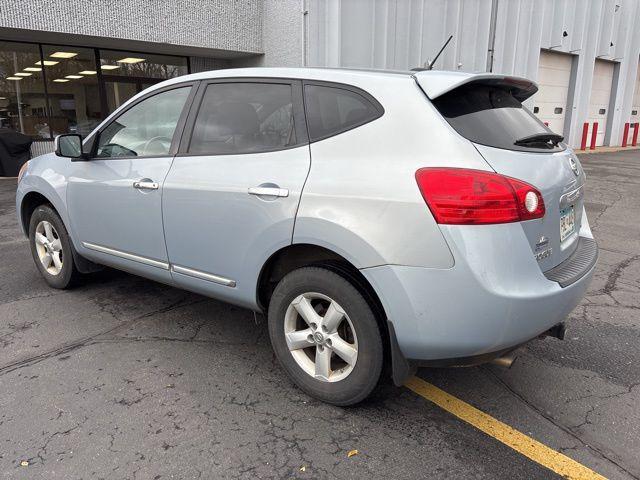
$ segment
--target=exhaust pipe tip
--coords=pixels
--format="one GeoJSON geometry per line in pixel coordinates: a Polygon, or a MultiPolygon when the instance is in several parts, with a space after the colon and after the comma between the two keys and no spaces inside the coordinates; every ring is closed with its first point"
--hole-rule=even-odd
{"type": "Polygon", "coordinates": [[[503,368],[509,369],[512,365],[516,359],[516,355],[507,355],[493,359],[490,363],[499,366],[503,368]]]}
{"type": "Polygon", "coordinates": [[[541,338],[549,337],[553,337],[563,341],[566,335],[567,328],[565,322],[562,322],[555,325],[551,328],[540,335],[541,338]]]}

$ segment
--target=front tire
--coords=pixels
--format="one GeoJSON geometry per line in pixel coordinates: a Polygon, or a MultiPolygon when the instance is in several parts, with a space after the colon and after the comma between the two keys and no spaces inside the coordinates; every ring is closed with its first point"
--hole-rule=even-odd
{"type": "Polygon", "coordinates": [[[290,272],[278,284],[269,303],[268,323],[271,342],[277,358],[292,380],[303,390],[310,395],[325,402],[341,406],[353,405],[365,399],[377,385],[381,374],[383,361],[383,345],[378,323],[371,307],[356,287],[347,280],[333,271],[316,267],[305,267],[290,272]]]}
{"type": "Polygon", "coordinates": [[[36,266],[47,283],[52,287],[58,289],[66,289],[72,287],[80,275],[74,262],[69,235],[59,215],[49,205],[39,205],[31,215],[29,226],[29,237],[31,252],[36,266]]]}

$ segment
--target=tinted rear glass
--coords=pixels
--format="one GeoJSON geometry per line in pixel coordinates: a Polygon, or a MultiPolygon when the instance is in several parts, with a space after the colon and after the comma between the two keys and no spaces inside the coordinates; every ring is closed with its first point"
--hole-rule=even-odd
{"type": "Polygon", "coordinates": [[[286,148],[296,145],[296,139],[293,115],[292,98],[292,90],[290,84],[254,83],[215,83],[207,86],[196,120],[188,152],[194,154],[207,154],[211,155],[267,152],[286,148]]]}
{"type": "Polygon", "coordinates": [[[458,133],[475,143],[509,150],[550,152],[564,150],[563,144],[550,148],[544,148],[518,145],[514,143],[519,139],[533,135],[551,133],[549,129],[541,122],[506,89],[493,86],[475,85],[467,85],[454,90],[434,100],[433,104],[458,133]]]}
{"type": "Polygon", "coordinates": [[[310,140],[318,140],[341,133],[374,120],[382,115],[382,106],[377,105],[358,92],[341,88],[315,85],[306,85],[304,89],[307,118],[310,140]]]}

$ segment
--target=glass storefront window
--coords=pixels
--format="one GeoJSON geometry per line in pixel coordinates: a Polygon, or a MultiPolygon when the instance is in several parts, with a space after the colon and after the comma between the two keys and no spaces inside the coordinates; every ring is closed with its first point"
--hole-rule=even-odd
{"type": "Polygon", "coordinates": [[[104,80],[109,112],[114,110],[127,100],[144,89],[163,80],[186,74],[188,73],[188,65],[185,57],[106,50],[100,50],[101,73],[104,80]]]}
{"type": "Polygon", "coordinates": [[[35,138],[50,138],[47,114],[47,101],[44,91],[43,72],[40,63],[39,47],[35,45],[0,41],[0,128],[9,128],[35,138]]]}
{"type": "Polygon", "coordinates": [[[105,116],[101,108],[99,88],[96,66],[95,54],[93,49],[62,46],[43,45],[43,61],[45,70],[50,111],[50,123],[53,136],[64,133],[77,133],[84,136],[91,132],[105,116]]]}
{"type": "Polygon", "coordinates": [[[59,134],[68,133],[88,134],[109,114],[137,93],[158,82],[188,73],[188,61],[186,57],[67,46],[5,41],[0,40],[0,128],[7,128],[25,134],[36,140],[49,140],[59,134]]]}

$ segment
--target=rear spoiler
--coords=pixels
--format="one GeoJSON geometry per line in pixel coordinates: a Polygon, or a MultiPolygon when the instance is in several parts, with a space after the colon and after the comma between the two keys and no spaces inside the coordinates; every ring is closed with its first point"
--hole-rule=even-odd
{"type": "Polygon", "coordinates": [[[431,100],[439,97],[464,85],[475,85],[494,86],[508,89],[515,98],[521,102],[529,98],[538,91],[538,87],[535,82],[520,77],[508,76],[493,74],[472,74],[460,72],[434,71],[423,71],[412,73],[420,87],[431,100]]]}

